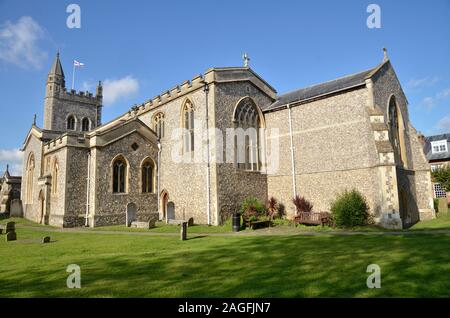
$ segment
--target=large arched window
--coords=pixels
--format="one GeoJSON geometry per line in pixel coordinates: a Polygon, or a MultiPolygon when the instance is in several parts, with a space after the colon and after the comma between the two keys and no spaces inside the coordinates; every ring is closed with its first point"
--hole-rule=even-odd
{"type": "Polygon", "coordinates": [[[184,130],[183,135],[183,148],[184,152],[190,152],[194,151],[194,107],[191,101],[190,100],[186,100],[183,107],[183,126],[184,130]]]}
{"type": "Polygon", "coordinates": [[[154,193],[155,177],[155,165],[152,159],[148,158],[143,161],[141,169],[142,193],[154,193]]]}
{"type": "Polygon", "coordinates": [[[260,163],[259,150],[260,146],[259,129],[261,126],[261,119],[257,107],[251,98],[248,97],[241,100],[235,108],[234,116],[234,120],[236,132],[235,139],[235,163],[239,169],[258,171],[261,165],[260,163]]]}
{"type": "Polygon", "coordinates": [[[399,165],[405,165],[405,160],[404,135],[404,124],[402,115],[400,110],[396,102],[395,96],[391,96],[389,103],[388,113],[389,119],[389,132],[390,140],[392,144],[394,150],[395,160],[399,165]]]}
{"type": "Polygon", "coordinates": [[[53,162],[52,173],[52,192],[53,194],[57,194],[58,186],[58,177],[59,167],[58,162],[55,158],[54,164],[53,162]]]}
{"type": "Polygon", "coordinates": [[[75,117],[72,115],[70,115],[67,119],[67,129],[70,130],[75,130],[75,117]]]}
{"type": "Polygon", "coordinates": [[[90,122],[88,118],[83,118],[82,123],[82,131],[85,132],[89,131],[90,129],[90,122]]]}
{"type": "Polygon", "coordinates": [[[121,156],[118,156],[113,162],[113,193],[125,193],[126,191],[127,175],[127,164],[125,159],[121,156]]]}
{"type": "Polygon", "coordinates": [[[35,162],[34,154],[32,153],[31,153],[28,158],[26,172],[26,203],[30,205],[33,201],[34,174],[35,162]]]}
{"type": "Polygon", "coordinates": [[[164,113],[160,112],[153,117],[153,126],[154,130],[159,138],[163,138],[164,136],[164,113]]]}

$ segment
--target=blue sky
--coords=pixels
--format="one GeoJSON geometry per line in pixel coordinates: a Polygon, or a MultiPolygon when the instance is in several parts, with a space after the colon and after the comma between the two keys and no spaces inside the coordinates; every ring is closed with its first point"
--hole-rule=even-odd
{"type": "Polygon", "coordinates": [[[450,131],[450,0],[418,1],[264,1],[260,0],[196,1],[110,1],[0,0],[0,172],[9,161],[15,171],[19,170],[20,148],[36,112],[38,125],[42,126],[45,79],[56,52],[60,49],[67,85],[71,86],[72,60],[77,59],[87,65],[76,73],[76,89],[94,91],[97,80],[105,81],[109,88],[105,94],[104,122],[126,111],[133,104],[142,102],[212,67],[242,65],[242,52],[249,52],[251,67],[281,93],[370,68],[378,64],[382,58],[381,48],[386,46],[395,69],[409,100],[410,119],[415,127],[427,135],[450,131]],[[381,7],[381,29],[369,29],[366,24],[367,16],[366,8],[373,2],[381,7]],[[81,7],[81,29],[68,29],[66,8],[73,2],[81,7]]]}

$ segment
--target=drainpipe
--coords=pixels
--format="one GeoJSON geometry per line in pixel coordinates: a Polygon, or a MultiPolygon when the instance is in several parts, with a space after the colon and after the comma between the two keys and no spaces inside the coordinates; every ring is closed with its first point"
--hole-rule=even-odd
{"type": "Polygon", "coordinates": [[[162,142],[158,141],[158,152],[157,171],[157,184],[158,202],[158,213],[161,220],[162,220],[161,211],[161,200],[160,196],[161,192],[160,185],[160,166],[161,150],[162,148],[161,143],[162,142]]]}
{"type": "Polygon", "coordinates": [[[209,127],[208,100],[209,86],[206,82],[204,88],[205,95],[206,105],[206,121],[207,153],[207,176],[206,180],[207,196],[207,219],[208,225],[211,225],[211,204],[210,183],[210,148],[209,131],[209,127]]]}
{"type": "Polygon", "coordinates": [[[88,221],[90,206],[90,199],[89,201],[90,195],[90,168],[91,156],[90,149],[87,156],[87,183],[86,202],[86,209],[85,222],[85,226],[88,227],[89,226],[88,221]]]}
{"type": "Polygon", "coordinates": [[[292,178],[292,182],[294,198],[297,194],[296,185],[296,174],[295,169],[294,150],[295,149],[294,146],[293,135],[292,126],[291,109],[290,104],[287,104],[286,106],[288,110],[289,120],[290,141],[291,155],[292,178]]]}

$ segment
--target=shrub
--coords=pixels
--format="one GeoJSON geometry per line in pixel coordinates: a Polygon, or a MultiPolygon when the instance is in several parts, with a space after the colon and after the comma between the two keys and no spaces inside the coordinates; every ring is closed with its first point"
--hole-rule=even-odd
{"type": "Polygon", "coordinates": [[[296,212],[298,213],[303,212],[310,212],[312,211],[313,205],[307,200],[303,197],[296,195],[292,200],[292,201],[296,208],[296,212]]]}
{"type": "Polygon", "coordinates": [[[356,190],[346,191],[338,195],[336,199],[331,205],[331,210],[334,221],[337,227],[345,227],[349,228],[357,226],[366,225],[370,223],[370,218],[369,209],[368,205],[364,196],[356,190]]]}
{"type": "Polygon", "coordinates": [[[248,198],[243,201],[242,206],[242,213],[243,215],[251,220],[256,220],[258,217],[263,215],[265,211],[264,205],[259,201],[255,198],[248,198]]]}
{"type": "Polygon", "coordinates": [[[272,219],[276,216],[278,207],[278,202],[272,195],[267,202],[266,206],[267,216],[270,218],[268,219],[272,219]]]}
{"type": "Polygon", "coordinates": [[[282,219],[286,216],[286,212],[285,205],[281,203],[279,203],[278,206],[278,210],[277,212],[278,218],[282,219]]]}

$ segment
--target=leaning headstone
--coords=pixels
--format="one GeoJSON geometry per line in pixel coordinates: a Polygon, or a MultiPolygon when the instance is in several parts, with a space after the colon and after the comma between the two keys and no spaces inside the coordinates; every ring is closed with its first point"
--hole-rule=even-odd
{"type": "Polygon", "coordinates": [[[7,241],[12,241],[17,240],[17,236],[15,231],[11,231],[7,233],[6,236],[6,241],[9,242],[7,241]]]}
{"type": "Polygon", "coordinates": [[[51,237],[47,236],[43,238],[42,243],[50,243],[50,238],[51,237]]]}
{"type": "Polygon", "coordinates": [[[188,222],[182,222],[181,227],[181,237],[180,237],[182,241],[186,240],[187,238],[187,228],[188,222]]]}
{"type": "Polygon", "coordinates": [[[7,233],[16,231],[15,230],[15,222],[8,222],[6,225],[6,230],[5,232],[7,233]]]}

